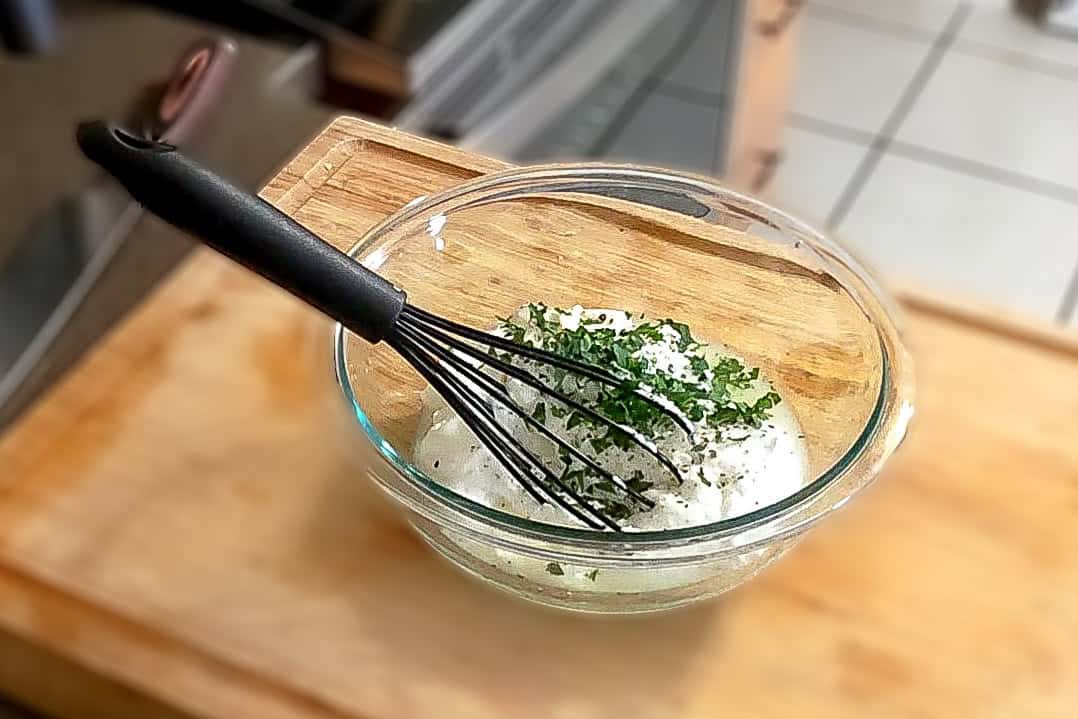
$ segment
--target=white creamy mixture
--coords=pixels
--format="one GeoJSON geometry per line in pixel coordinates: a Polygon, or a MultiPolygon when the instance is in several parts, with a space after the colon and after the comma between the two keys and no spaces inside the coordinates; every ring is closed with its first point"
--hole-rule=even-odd
{"type": "MultiPolygon", "coordinates": [[[[757,428],[736,424],[716,430],[708,425],[707,418],[692,423],[695,430],[691,440],[676,427],[656,439],[656,446],[676,463],[684,479],[678,485],[656,460],[636,446],[624,451],[612,446],[596,456],[607,470],[626,479],[638,471],[652,487],[643,493],[657,504],[653,509],[635,512],[620,523],[626,531],[660,530],[701,525],[747,513],[791,495],[807,483],[805,451],[797,421],[786,403],[779,402],[757,428]]],[[[555,504],[540,505],[520,486],[434,391],[428,390],[414,457],[417,466],[440,483],[482,504],[537,521],[579,527],[580,522],[555,504]]],[[[645,343],[634,355],[654,374],[697,383],[706,381],[709,373],[694,371],[689,364],[694,353],[712,360],[733,356],[719,347],[702,345],[691,354],[678,349],[679,333],[663,325],[660,340],[645,343]]],[[[546,309],[547,319],[570,331],[612,329],[616,333],[629,331],[641,322],[621,311],[576,308],[563,312],[546,309]]],[[[529,449],[560,467],[555,446],[505,409],[498,409],[498,419],[529,449]]],[[[571,415],[557,417],[547,410],[544,425],[589,452],[588,438],[597,431],[580,425],[569,430],[571,415]]],[[[512,397],[531,413],[542,400],[538,392],[512,379],[508,384],[512,397]]],[[[764,379],[755,379],[749,388],[737,391],[733,398],[755,399],[771,389],[764,379]]],[[[531,332],[535,330],[524,308],[513,317],[531,332]]]]}

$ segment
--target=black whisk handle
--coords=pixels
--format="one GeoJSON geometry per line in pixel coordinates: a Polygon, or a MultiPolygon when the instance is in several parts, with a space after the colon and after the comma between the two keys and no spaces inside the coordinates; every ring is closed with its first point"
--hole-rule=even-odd
{"type": "Polygon", "coordinates": [[[116,178],[140,204],[172,225],[197,237],[200,241],[287,290],[373,343],[388,337],[405,302],[404,292],[324,241],[262,199],[245,192],[218,175],[181,154],[171,145],[149,141],[103,121],[80,124],[76,136],[84,154],[116,178]]]}

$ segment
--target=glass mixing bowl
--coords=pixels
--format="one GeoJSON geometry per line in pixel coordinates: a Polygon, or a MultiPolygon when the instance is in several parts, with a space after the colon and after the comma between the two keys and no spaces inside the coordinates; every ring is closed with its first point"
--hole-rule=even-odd
{"type": "Polygon", "coordinates": [[[487,328],[525,303],[541,301],[550,305],[618,308],[688,323],[698,338],[723,344],[763,371],[795,413],[805,437],[811,481],[797,493],[747,514],[707,525],[661,532],[613,533],[539,523],[480,505],[438,484],[410,463],[425,382],[386,345],[371,346],[337,326],[332,341],[338,380],[349,410],[350,442],[362,458],[363,471],[402,506],[421,537],[458,567],[509,592],[547,605],[606,614],[667,609],[718,595],[749,579],[791,547],[804,532],[873,480],[901,441],[912,413],[911,365],[885,296],[870,276],[841,248],[804,224],[760,202],[696,177],[625,166],[567,165],[514,170],[493,174],[413,202],[369,232],[349,253],[408,292],[409,302],[467,325],[487,328]]]}

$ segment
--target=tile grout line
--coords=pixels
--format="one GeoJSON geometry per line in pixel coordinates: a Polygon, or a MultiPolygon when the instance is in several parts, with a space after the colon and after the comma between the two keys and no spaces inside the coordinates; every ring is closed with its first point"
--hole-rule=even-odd
{"type": "MultiPolygon", "coordinates": [[[[887,139],[887,153],[978,179],[1070,204],[1078,205],[1078,188],[974,160],[890,137],[880,139],[887,139]]],[[[790,113],[788,126],[823,137],[869,148],[877,138],[866,132],[813,117],[790,113]]]]}
{"type": "MultiPolygon", "coordinates": [[[[951,49],[962,54],[1011,65],[1020,69],[1078,83],[1078,65],[1053,61],[984,41],[963,38],[956,41],[951,49]]],[[[932,41],[934,36],[929,31],[896,21],[875,17],[869,14],[823,5],[809,4],[809,15],[824,21],[911,40],[932,41]]]]}
{"type": "Polygon", "coordinates": [[[899,21],[876,17],[870,14],[842,8],[817,4],[809,2],[806,15],[824,21],[873,31],[898,37],[931,43],[937,38],[932,31],[905,24],[899,21]]]}
{"type": "Polygon", "coordinates": [[[892,139],[887,151],[895,155],[976,178],[1033,194],[1071,204],[1078,205],[1078,188],[1043,179],[918,145],[892,139]]]}
{"type": "Polygon", "coordinates": [[[957,6],[943,29],[936,38],[893,109],[886,119],[870,145],[868,151],[859,164],[826,218],[826,227],[835,228],[843,221],[871,177],[894,137],[944,57],[970,13],[971,8],[964,3],[957,6]]]}
{"type": "Polygon", "coordinates": [[[697,5],[678,35],[673,46],[660,60],[654,69],[654,73],[645,78],[619,110],[598,139],[594,142],[587,155],[591,157],[600,156],[605,153],[627,125],[648,96],[659,86],[663,77],[669,73],[696,39],[711,14],[716,11],[717,5],[704,0],[697,5]]]}
{"type": "Polygon", "coordinates": [[[1077,261],[1068,285],[1064,292],[1061,304],[1056,314],[1056,321],[1062,325],[1067,325],[1075,316],[1075,310],[1078,305],[1078,263],[1077,261]]]}
{"type": "Polygon", "coordinates": [[[960,39],[954,46],[955,51],[968,56],[989,60],[1014,67],[1018,69],[1048,76],[1070,82],[1078,82],[1078,65],[1073,65],[1047,60],[1040,57],[992,45],[981,41],[966,39],[960,39]]]}
{"type": "MultiPolygon", "coordinates": [[[[888,153],[921,163],[1066,203],[1078,205],[1078,188],[984,163],[957,155],[861,130],[811,116],[791,112],[787,114],[787,127],[870,149],[874,142],[886,140],[888,153]]],[[[654,90],[657,93],[713,109],[722,107],[724,103],[721,95],[666,81],[654,90]]]]}
{"type": "Polygon", "coordinates": [[[870,132],[790,111],[786,116],[787,126],[834,139],[840,140],[868,147],[877,137],[870,132]]]}

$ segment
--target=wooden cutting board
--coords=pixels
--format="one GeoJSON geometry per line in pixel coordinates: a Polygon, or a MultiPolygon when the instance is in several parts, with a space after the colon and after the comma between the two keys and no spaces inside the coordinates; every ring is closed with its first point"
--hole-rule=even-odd
{"type": "MultiPolygon", "coordinates": [[[[342,717],[520,717],[581,719],[651,717],[946,717],[1075,716],[1078,693],[1078,342],[1048,331],[1018,331],[973,313],[919,300],[907,304],[907,331],[918,362],[918,414],[911,436],[882,479],[755,581],[708,605],[649,618],[602,620],[547,611],[502,596],[453,571],[416,540],[361,477],[336,439],[327,323],[289,297],[207,251],[196,255],[0,441],[0,689],[61,716],[342,717]]],[[[414,197],[501,167],[500,163],[351,119],[338,119],[268,185],[265,196],[340,247],[349,246],[373,223],[414,197]]]]}

